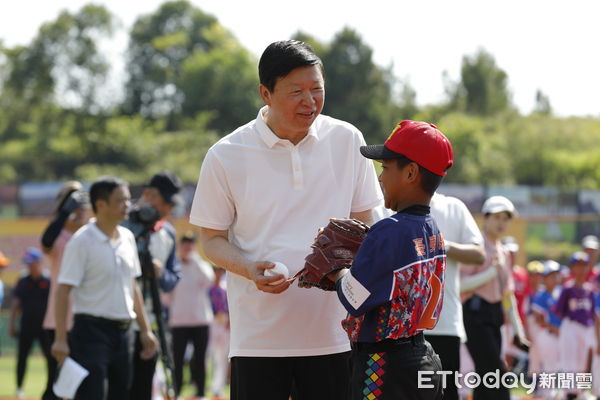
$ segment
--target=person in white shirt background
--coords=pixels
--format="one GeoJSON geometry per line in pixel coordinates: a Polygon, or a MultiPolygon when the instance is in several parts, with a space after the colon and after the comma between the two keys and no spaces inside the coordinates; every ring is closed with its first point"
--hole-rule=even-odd
{"type": "MultiPolygon", "coordinates": [[[[485,251],[483,245],[483,238],[477,224],[465,204],[457,198],[435,193],[431,200],[431,213],[443,236],[447,255],[445,276],[444,297],[444,304],[436,327],[432,330],[425,332],[425,336],[441,359],[443,370],[460,372],[460,344],[466,342],[466,333],[463,325],[462,304],[460,298],[460,282],[459,263],[480,264],[485,261],[485,251]]],[[[449,400],[459,399],[454,377],[450,376],[444,389],[444,399],[449,400]]]]}
{"type": "Polygon", "coordinates": [[[193,232],[186,232],[181,238],[179,244],[179,254],[181,274],[181,278],[174,290],[170,293],[169,326],[171,327],[173,351],[175,387],[176,396],[181,392],[182,384],[184,358],[187,345],[192,342],[194,355],[189,362],[195,365],[190,365],[191,375],[195,382],[197,397],[204,398],[205,392],[206,366],[206,353],[209,337],[209,327],[213,319],[213,311],[208,292],[214,281],[215,275],[211,264],[200,257],[195,248],[196,238],[193,232]]]}
{"type": "Polygon", "coordinates": [[[132,340],[131,323],[134,318],[139,326],[142,345],[141,357],[145,359],[152,358],[157,352],[157,341],[150,328],[144,308],[141,292],[136,281],[141,272],[136,243],[132,232],[118,224],[127,218],[130,205],[130,192],[126,182],[116,177],[101,177],[93,183],[90,189],[90,201],[96,217],[76,232],[66,245],[59,274],[55,306],[56,336],[52,348],[52,354],[61,365],[68,356],[84,367],[89,373],[78,388],[75,399],[98,400],[126,399],[130,388],[132,368],[132,340]],[[69,295],[71,295],[74,317],[74,324],[67,343],[67,307],[69,295]]]}

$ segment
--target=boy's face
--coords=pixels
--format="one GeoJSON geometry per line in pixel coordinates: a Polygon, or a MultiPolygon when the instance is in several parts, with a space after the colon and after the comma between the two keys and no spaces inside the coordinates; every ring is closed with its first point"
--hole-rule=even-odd
{"type": "Polygon", "coordinates": [[[392,210],[397,211],[402,208],[402,202],[404,195],[406,192],[406,183],[404,171],[408,166],[401,169],[398,166],[397,159],[391,159],[387,160],[382,160],[382,170],[379,176],[379,181],[381,184],[384,196],[385,207],[392,210]]]}
{"type": "Polygon", "coordinates": [[[577,262],[571,265],[571,273],[574,279],[581,282],[584,281],[587,277],[589,266],[587,263],[579,262],[577,262]]]}

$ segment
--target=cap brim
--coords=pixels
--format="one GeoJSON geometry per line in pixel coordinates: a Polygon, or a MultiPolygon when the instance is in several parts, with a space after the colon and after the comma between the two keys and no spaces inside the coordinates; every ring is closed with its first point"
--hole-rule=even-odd
{"type": "Polygon", "coordinates": [[[402,155],[398,153],[392,151],[387,148],[383,145],[368,145],[366,146],[361,146],[360,151],[363,156],[370,159],[377,160],[391,159],[401,157],[402,155]]]}

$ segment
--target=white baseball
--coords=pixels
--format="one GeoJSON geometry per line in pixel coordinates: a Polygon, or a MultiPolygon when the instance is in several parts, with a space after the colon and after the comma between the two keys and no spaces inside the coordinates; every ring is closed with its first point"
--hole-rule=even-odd
{"type": "Polygon", "coordinates": [[[271,276],[280,275],[280,274],[284,276],[284,278],[275,282],[272,282],[268,284],[271,285],[276,285],[280,284],[286,280],[289,276],[289,271],[285,264],[284,264],[280,262],[274,262],[275,266],[271,269],[265,269],[264,272],[264,276],[268,276],[267,277],[271,276]]]}

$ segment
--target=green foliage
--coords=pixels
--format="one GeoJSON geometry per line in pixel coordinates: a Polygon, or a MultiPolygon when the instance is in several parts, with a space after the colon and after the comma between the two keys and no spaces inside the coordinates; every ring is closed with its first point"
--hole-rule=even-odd
{"type": "MultiPolygon", "coordinates": [[[[101,6],[87,5],[75,13],[63,12],[54,20],[41,26],[37,35],[28,45],[6,48],[0,40],[0,182],[77,179],[89,180],[110,172],[137,184],[146,181],[151,174],[162,169],[171,169],[187,182],[196,182],[199,167],[208,148],[220,137],[253,118],[261,104],[258,94],[257,61],[217,19],[184,1],[171,1],[163,4],[153,13],[139,17],[131,30],[126,65],[129,78],[125,85],[125,100],[115,111],[101,101],[101,91],[110,67],[101,50],[103,41],[111,35],[115,26],[113,15],[101,6]]],[[[600,118],[560,118],[553,116],[549,98],[538,89],[535,110],[531,115],[521,115],[512,107],[507,87],[508,75],[497,66],[492,56],[483,49],[463,58],[460,80],[453,83],[446,78],[447,102],[419,107],[416,103],[417,89],[395,77],[390,66],[382,67],[374,63],[372,49],[354,29],[344,28],[329,42],[321,42],[307,32],[297,32],[293,38],[309,42],[325,65],[326,97],[324,113],[351,122],[363,132],[368,143],[382,143],[396,123],[405,118],[434,122],[452,140],[456,162],[446,178],[447,182],[507,185],[518,184],[587,189],[600,189],[600,118]]]]}
{"type": "Polygon", "coordinates": [[[463,56],[461,72],[461,81],[457,84],[451,84],[447,89],[450,99],[450,104],[453,109],[478,115],[489,116],[508,109],[510,106],[510,95],[507,88],[508,75],[497,66],[492,55],[483,49],[481,49],[472,56],[463,56]]]}

